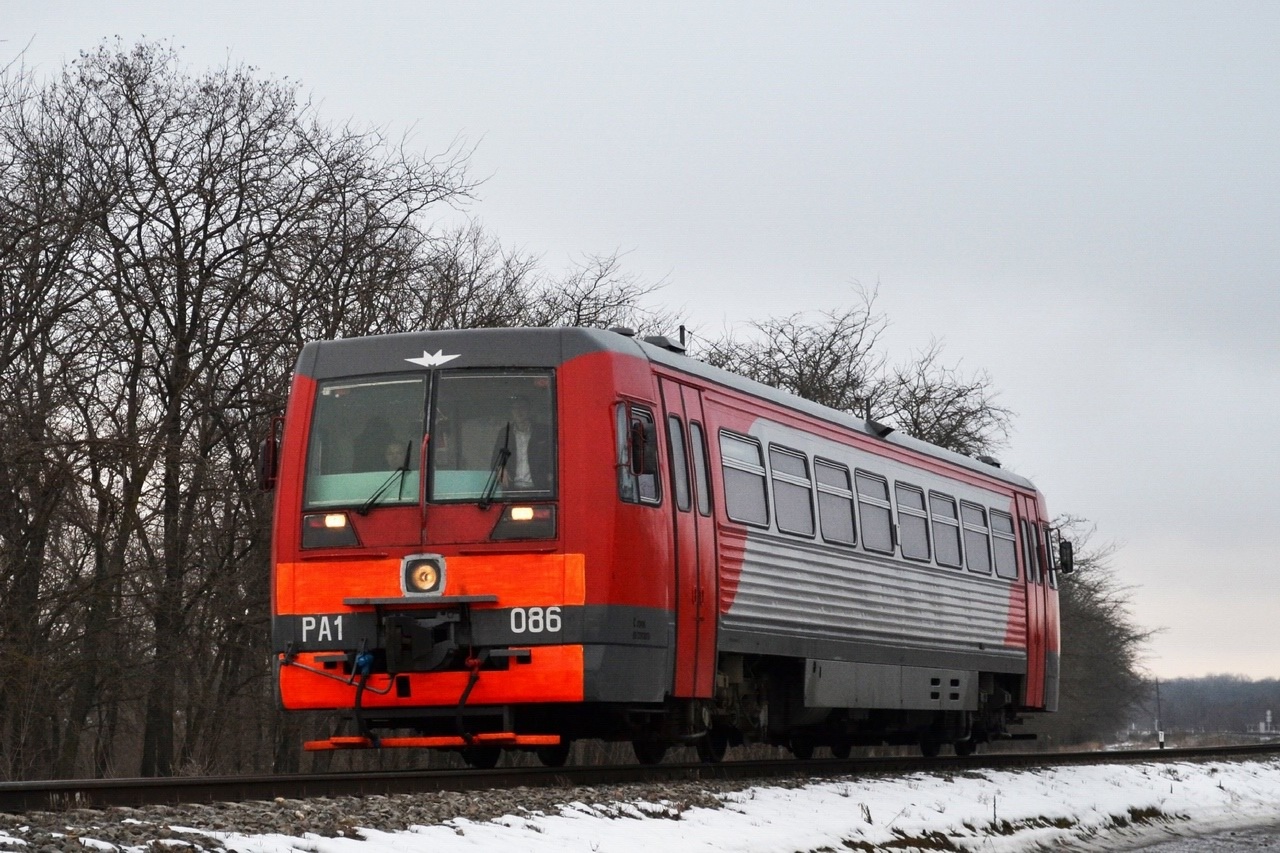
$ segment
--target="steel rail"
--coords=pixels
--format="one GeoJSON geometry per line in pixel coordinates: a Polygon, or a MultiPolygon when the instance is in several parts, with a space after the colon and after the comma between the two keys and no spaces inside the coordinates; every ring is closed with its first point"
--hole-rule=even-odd
{"type": "Polygon", "coordinates": [[[0,813],[167,804],[378,795],[448,791],[459,792],[520,786],[541,787],[566,787],[644,782],[707,780],[766,781],[779,778],[827,778],[840,776],[1037,768],[1064,766],[1257,758],[1280,754],[1280,742],[1241,746],[1056,753],[991,753],[962,757],[900,757],[836,759],[727,761],[719,764],[685,763],[678,764],[500,768],[492,770],[427,770],[300,774],[272,776],[184,777],[0,782],[0,813]]]}

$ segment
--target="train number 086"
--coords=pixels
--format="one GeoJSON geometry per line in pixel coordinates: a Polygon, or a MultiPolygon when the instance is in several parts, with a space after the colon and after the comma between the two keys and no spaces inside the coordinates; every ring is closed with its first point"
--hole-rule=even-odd
{"type": "Polygon", "coordinates": [[[510,625],[512,632],[517,634],[528,633],[558,633],[562,630],[561,609],[558,605],[545,608],[537,607],[512,609],[510,619],[510,625]]]}

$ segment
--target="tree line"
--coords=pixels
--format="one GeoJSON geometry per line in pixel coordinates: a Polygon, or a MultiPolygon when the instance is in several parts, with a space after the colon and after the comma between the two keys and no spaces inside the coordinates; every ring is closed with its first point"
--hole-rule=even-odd
{"type": "MultiPolygon", "coordinates": [[[[537,257],[507,248],[476,223],[441,227],[477,190],[460,147],[430,157],[380,131],[327,124],[293,84],[264,78],[242,65],[192,73],[168,45],[107,42],[43,80],[14,65],[0,73],[0,436],[0,718],[0,779],[298,769],[302,722],[275,709],[269,653],[269,498],[256,490],[254,453],[273,416],[282,412],[294,359],[305,341],[418,329],[539,325],[627,326],[669,332],[676,315],[653,305],[656,287],[628,274],[618,256],[585,257],[569,270],[549,271],[537,257]]],[[[875,313],[874,294],[857,292],[850,308],[811,322],[800,316],[758,324],[748,336],[699,342],[697,356],[830,405],[875,416],[919,437],[971,454],[990,451],[1004,439],[1011,413],[996,404],[990,378],[947,367],[936,345],[901,366],[888,366],[877,343],[885,319],[875,313]]]]}
{"type": "Polygon", "coordinates": [[[1195,678],[1183,678],[1161,681],[1158,685],[1158,700],[1154,691],[1131,716],[1133,730],[1142,732],[1155,731],[1157,725],[1171,735],[1186,734],[1280,734],[1280,678],[1254,680],[1242,675],[1220,674],[1195,678]],[[1265,729],[1270,714],[1270,730],[1265,729]]]}

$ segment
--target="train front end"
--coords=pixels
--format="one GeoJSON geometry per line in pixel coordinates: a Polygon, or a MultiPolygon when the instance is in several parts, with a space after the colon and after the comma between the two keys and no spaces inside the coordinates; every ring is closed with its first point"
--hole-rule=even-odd
{"type": "Polygon", "coordinates": [[[563,358],[559,336],[514,330],[507,333],[427,333],[309,344],[299,359],[280,445],[273,552],[273,636],[280,700],[287,710],[341,711],[350,720],[346,733],[306,744],[312,750],[381,746],[459,748],[476,767],[496,761],[501,748],[536,748],[551,764],[568,746],[559,712],[584,700],[583,606],[586,594],[585,554],[564,548],[557,369],[563,358]]]}

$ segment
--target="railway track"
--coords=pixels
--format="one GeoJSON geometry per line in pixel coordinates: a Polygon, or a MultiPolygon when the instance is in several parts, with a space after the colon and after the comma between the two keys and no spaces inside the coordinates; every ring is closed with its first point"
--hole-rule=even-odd
{"type": "Polygon", "coordinates": [[[910,757],[747,761],[731,761],[718,764],[688,763],[684,764],[503,768],[492,770],[455,770],[301,774],[277,776],[179,777],[140,779],[58,780],[0,783],[0,813],[172,804],[376,795],[447,791],[460,792],[517,787],[570,787],[671,781],[722,780],[762,781],[791,777],[825,778],[834,776],[1024,768],[1098,764],[1237,759],[1280,755],[1280,742],[1227,747],[1064,753],[995,753],[965,757],[914,758],[910,757]]]}

